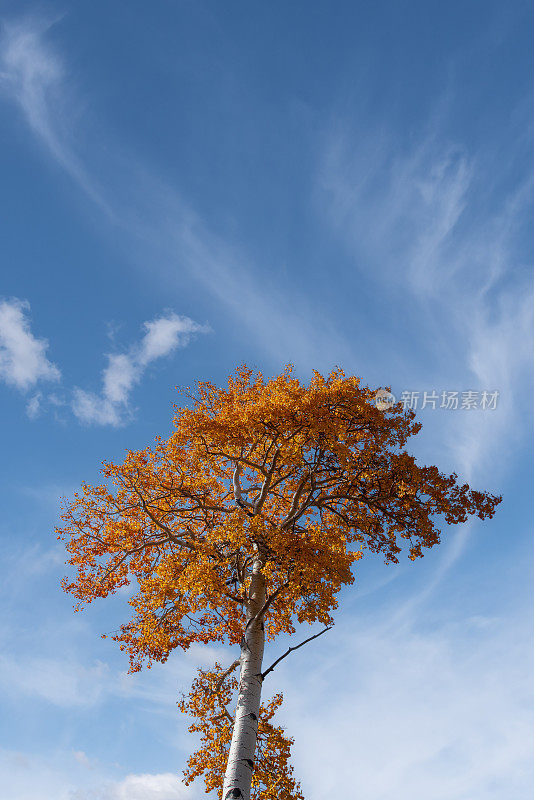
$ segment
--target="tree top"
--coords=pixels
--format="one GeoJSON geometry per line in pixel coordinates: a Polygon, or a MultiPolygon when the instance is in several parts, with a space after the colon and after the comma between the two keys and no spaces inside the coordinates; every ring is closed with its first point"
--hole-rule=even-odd
{"type": "Polygon", "coordinates": [[[437,523],[460,524],[471,514],[490,518],[501,498],[457,484],[457,475],[443,475],[436,466],[422,466],[404,449],[408,439],[421,429],[412,411],[404,411],[400,403],[380,411],[373,402],[376,393],[339,369],[325,377],[315,371],[309,384],[301,383],[290,366],[270,380],[246,367],[238,368],[223,389],[204,381],[185,393],[190,406],[175,409],[172,435],[140,451],[129,451],[121,464],[105,462],[102,471],[107,482],[95,487],[87,485],[67,504],[58,536],[64,538],[77,576],[62,583],[83,605],[131,583],[139,590],[129,601],[135,614],[115,637],[129,653],[133,669],[139,669],[142,659],[164,661],[175,647],[187,648],[192,642],[239,642],[243,634],[243,617],[254,554],[260,553],[269,596],[263,613],[268,638],[294,631],[294,621],[331,624],[338,590],[354,581],[354,564],[367,552],[381,553],[387,562],[397,562],[403,548],[413,561],[441,540],[437,523]]]}

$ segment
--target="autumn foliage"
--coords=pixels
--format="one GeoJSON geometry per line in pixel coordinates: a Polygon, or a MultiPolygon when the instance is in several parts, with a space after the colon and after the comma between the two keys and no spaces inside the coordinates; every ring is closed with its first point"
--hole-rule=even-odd
{"type": "MultiPolygon", "coordinates": [[[[201,733],[201,747],[188,759],[188,768],[183,774],[187,785],[200,775],[204,774],[206,790],[219,789],[222,785],[232,733],[233,719],[228,710],[228,706],[233,700],[238,688],[236,677],[225,676],[220,664],[216,663],[213,670],[199,670],[188,697],[183,697],[178,704],[180,710],[194,717],[195,721],[189,728],[190,733],[201,733]]],[[[273,725],[271,721],[276,711],[282,703],[283,695],[278,692],[267,705],[260,706],[255,762],[252,780],[252,797],[264,800],[277,800],[281,798],[304,800],[299,785],[293,777],[293,769],[289,763],[292,740],[285,735],[282,727],[273,725]]]]}
{"type": "MultiPolygon", "coordinates": [[[[186,393],[190,407],[176,409],[173,434],[144,450],[128,453],[122,464],[104,463],[102,486],[85,486],[66,507],[58,536],[64,538],[76,575],[62,584],[82,605],[132,583],[137,591],[129,600],[133,614],[114,637],[129,656],[131,671],[139,670],[143,662],[164,661],[176,647],[187,649],[193,642],[242,646],[245,634],[252,566],[259,563],[267,600],[253,621],[264,625],[266,640],[295,632],[296,622],[332,624],[340,588],[354,581],[354,565],[367,552],[380,553],[387,562],[397,562],[403,548],[413,560],[441,541],[438,523],[462,523],[470,514],[491,518],[500,498],[457,484],[456,475],[444,475],[434,466],[420,466],[404,447],[421,426],[399,404],[385,411],[376,409],[373,391],[338,369],[326,378],[315,372],[309,385],[301,384],[289,368],[271,380],[240,367],[223,389],[206,382],[186,393]]],[[[207,789],[221,788],[233,722],[231,705],[239,684],[229,671],[216,664],[213,670],[201,671],[180,708],[196,719],[190,730],[201,735],[201,749],[190,758],[186,780],[204,774],[207,789]]],[[[288,762],[291,741],[270,721],[282,698],[279,694],[259,712],[257,757],[252,777],[253,798],[302,798],[288,762]]]]}

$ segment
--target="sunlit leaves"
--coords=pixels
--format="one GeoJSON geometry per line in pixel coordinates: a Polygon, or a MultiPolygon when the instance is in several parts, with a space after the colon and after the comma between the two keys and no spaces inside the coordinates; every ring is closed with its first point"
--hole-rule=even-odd
{"type": "MultiPolygon", "coordinates": [[[[199,670],[188,696],[182,697],[178,704],[180,710],[196,720],[189,726],[189,732],[200,735],[200,747],[188,760],[188,766],[184,773],[186,785],[203,774],[207,792],[222,788],[232,733],[233,719],[228,709],[237,692],[237,680],[232,675],[226,675],[217,662],[212,670],[199,670]]],[[[282,727],[274,725],[272,720],[283,699],[282,693],[277,693],[268,704],[262,704],[259,715],[257,744],[252,781],[251,800],[304,800],[299,785],[293,777],[293,769],[289,762],[292,739],[286,736],[282,727]]]]}

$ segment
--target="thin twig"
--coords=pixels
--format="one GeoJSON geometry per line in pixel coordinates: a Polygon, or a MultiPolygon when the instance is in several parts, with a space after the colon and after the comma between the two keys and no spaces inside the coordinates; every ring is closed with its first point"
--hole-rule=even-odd
{"type": "Polygon", "coordinates": [[[290,648],[281,656],[265,671],[261,673],[261,676],[262,682],[268,673],[269,674],[278,664],[282,660],[286,657],[292,652],[298,649],[307,643],[317,638],[332,628],[334,626],[328,626],[320,632],[310,637],[296,646],[290,648]]]}

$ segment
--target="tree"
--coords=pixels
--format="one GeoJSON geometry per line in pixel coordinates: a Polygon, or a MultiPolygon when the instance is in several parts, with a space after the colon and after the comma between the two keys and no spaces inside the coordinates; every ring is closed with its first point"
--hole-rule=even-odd
{"type": "Polygon", "coordinates": [[[270,381],[244,367],[229,378],[227,389],[200,382],[195,392],[187,391],[191,407],[176,409],[173,433],[165,440],[158,438],[153,447],[127,454],[123,464],[103,463],[104,485],[84,487],[66,507],[58,537],[64,539],[77,576],[63,582],[63,588],[77,598],[79,607],[135,581],[139,591],[129,600],[134,615],[113,637],[129,655],[131,671],[139,670],[143,662],[164,662],[175,648],[187,649],[192,643],[223,643],[239,648],[239,658],[227,669],[217,662],[211,670],[200,670],[188,696],[182,697],[178,707],[195,718],[189,730],[200,734],[201,747],[189,758],[186,783],[203,773],[207,791],[216,788],[225,800],[240,798],[299,800],[303,797],[289,765],[291,740],[271,720],[283,697],[278,693],[266,706],[261,704],[262,682],[275,666],[263,670],[264,643],[283,633],[294,634],[296,623],[323,623],[322,635],[332,625],[339,589],[354,582],[354,566],[365,552],[381,553],[387,562],[396,563],[404,545],[413,561],[441,540],[434,518],[453,524],[464,522],[469,514],[490,518],[502,498],[471,490],[432,466],[419,466],[403,447],[420,428],[411,411],[404,412],[400,403],[381,411],[374,404],[375,393],[338,369],[325,378],[316,372],[307,387],[293,376],[291,366],[270,381]],[[237,695],[234,715],[229,708],[237,695]]]}

